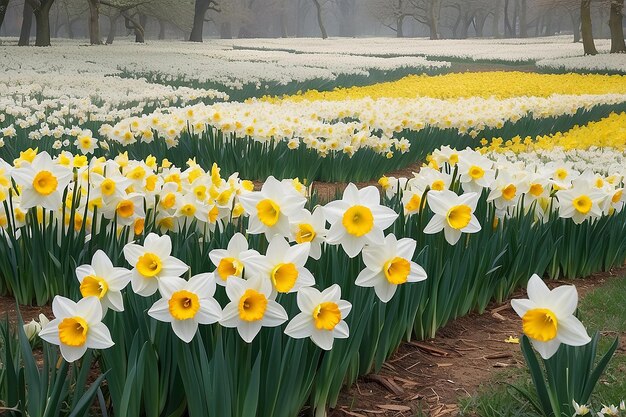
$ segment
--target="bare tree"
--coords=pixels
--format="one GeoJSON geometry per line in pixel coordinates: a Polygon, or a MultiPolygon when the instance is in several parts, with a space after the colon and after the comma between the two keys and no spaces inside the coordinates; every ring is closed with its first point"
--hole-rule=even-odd
{"type": "Polygon", "coordinates": [[[595,55],[598,53],[594,43],[592,27],[591,10],[591,0],[581,0],[581,31],[583,43],[584,53],[586,55],[595,55]]]}
{"type": "Polygon", "coordinates": [[[312,0],[315,6],[317,13],[317,20],[320,30],[322,38],[323,39],[327,39],[328,37],[326,29],[324,25],[322,14],[322,5],[320,4],[320,0],[312,0]]]}
{"type": "Polygon", "coordinates": [[[0,0],[0,28],[1,30],[2,26],[6,12],[7,8],[8,8],[9,0],[0,0]]]}
{"type": "Polygon", "coordinates": [[[624,40],[623,23],[623,18],[624,0],[610,0],[610,12],[609,23],[611,35],[611,46],[610,53],[622,53],[626,52],[626,45],[624,40]]]}
{"type": "Polygon", "coordinates": [[[204,23],[206,18],[206,14],[208,10],[219,11],[218,3],[214,0],[195,0],[195,8],[193,24],[189,41],[196,42],[203,42],[203,33],[204,23]]]}
{"type": "Polygon", "coordinates": [[[33,9],[30,2],[26,1],[25,0],[23,8],[22,23],[21,27],[20,36],[18,43],[19,46],[28,46],[30,42],[30,35],[32,26],[33,14],[33,9]]]}

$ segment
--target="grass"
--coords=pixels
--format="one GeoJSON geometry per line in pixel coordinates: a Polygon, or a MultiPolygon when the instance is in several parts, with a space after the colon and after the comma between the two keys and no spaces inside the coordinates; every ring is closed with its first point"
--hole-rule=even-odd
{"type": "MultiPolygon", "coordinates": [[[[520,398],[510,384],[530,388],[530,376],[526,369],[510,369],[497,373],[490,382],[482,386],[477,395],[460,401],[459,406],[461,416],[499,417],[536,417],[540,416],[528,403],[520,398]]],[[[621,334],[622,340],[626,331],[626,277],[612,281],[605,285],[590,292],[579,304],[579,316],[591,334],[598,329],[602,335],[599,351],[602,353],[606,351],[616,335],[621,334]]],[[[620,400],[626,399],[626,351],[618,349],[604,374],[600,380],[592,397],[592,403],[596,412],[604,404],[618,404],[620,400]]]]}

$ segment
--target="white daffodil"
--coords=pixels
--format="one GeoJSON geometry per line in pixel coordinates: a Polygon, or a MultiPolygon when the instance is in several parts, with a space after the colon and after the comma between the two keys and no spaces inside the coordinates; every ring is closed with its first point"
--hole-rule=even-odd
{"type": "Polygon", "coordinates": [[[310,337],[316,345],[325,350],[331,350],[335,339],[349,338],[349,329],[345,319],[351,311],[352,305],[347,301],[341,299],[341,289],[339,285],[335,284],[321,292],[313,287],[302,288],[297,294],[297,304],[301,312],[292,319],[285,329],[285,334],[297,339],[310,337]]]}
{"type": "Polygon", "coordinates": [[[248,242],[244,236],[240,233],[236,233],[230,240],[226,249],[215,249],[208,253],[211,261],[216,267],[215,273],[217,285],[225,286],[227,279],[231,276],[242,277],[246,261],[250,256],[260,256],[256,250],[252,249],[248,249],[248,242]]]}
{"type": "Polygon", "coordinates": [[[59,345],[62,356],[68,362],[73,362],[83,356],[88,348],[97,349],[106,349],[114,345],[107,327],[102,322],[102,307],[97,297],[86,297],[76,303],[64,297],[56,296],[53,301],[52,308],[55,319],[50,321],[39,333],[40,338],[52,344],[59,345]]]}
{"type": "Polygon", "coordinates": [[[42,328],[41,324],[34,320],[34,319],[30,321],[30,322],[23,325],[23,329],[26,336],[31,343],[35,340],[36,337],[40,332],[42,328]]]}
{"type": "Polygon", "coordinates": [[[569,189],[556,192],[559,203],[559,216],[562,218],[572,218],[575,224],[579,224],[590,218],[597,218],[602,216],[602,201],[606,195],[601,191],[592,187],[586,183],[579,183],[569,189]]]}
{"type": "Polygon", "coordinates": [[[583,404],[579,404],[574,400],[572,400],[572,404],[575,412],[574,413],[572,417],[578,416],[582,416],[586,415],[590,413],[590,410],[587,405],[583,404]]]}
{"type": "Polygon", "coordinates": [[[405,215],[409,216],[415,214],[419,212],[423,209],[424,205],[423,194],[424,196],[424,190],[416,187],[411,187],[403,192],[402,197],[402,202],[404,210],[405,215]]]}
{"type": "Polygon", "coordinates": [[[250,217],[249,222],[248,233],[253,234],[265,233],[268,242],[276,234],[286,237],[290,236],[289,217],[296,215],[303,209],[306,202],[306,198],[296,192],[294,188],[283,184],[271,175],[264,183],[260,192],[250,192],[239,196],[239,200],[250,217]]]}
{"type": "Polygon", "coordinates": [[[205,273],[194,276],[188,281],[178,277],[165,277],[160,280],[159,290],[163,298],[155,302],[148,312],[150,316],[160,321],[171,323],[174,332],[184,343],[189,343],[195,335],[199,324],[210,324],[218,322],[221,318],[221,308],[219,304],[213,297],[216,288],[215,279],[212,273],[205,273]]]}
{"type": "Polygon", "coordinates": [[[100,301],[103,308],[103,314],[105,314],[108,308],[119,312],[124,310],[123,301],[121,290],[125,288],[131,280],[132,274],[128,269],[120,267],[114,267],[107,255],[101,250],[97,250],[93,257],[91,264],[82,265],[76,268],[76,275],[80,284],[80,291],[83,297],[96,296],[100,301]]]}
{"type": "Polygon", "coordinates": [[[381,245],[367,246],[363,249],[362,255],[366,268],[361,271],[354,284],[364,287],[374,287],[376,294],[382,302],[388,302],[394,295],[398,286],[408,282],[418,282],[426,279],[427,275],[423,268],[411,260],[416,248],[417,242],[411,238],[396,239],[395,235],[389,234],[381,245]]]}
{"type": "Polygon", "coordinates": [[[145,218],[144,203],[144,198],[142,194],[136,193],[132,193],[128,194],[124,193],[122,194],[115,194],[104,204],[102,212],[104,217],[108,219],[116,219],[118,225],[129,226],[133,224],[137,218],[145,218]]]}
{"type": "Polygon", "coordinates": [[[172,277],[178,277],[185,273],[189,268],[186,264],[171,255],[172,246],[170,237],[166,235],[159,236],[151,232],[145,239],[143,246],[132,243],[127,244],[123,250],[126,260],[133,266],[131,283],[134,292],[142,296],[149,296],[153,294],[157,291],[159,284],[158,282],[160,278],[165,276],[172,277]]]}
{"type": "Polygon", "coordinates": [[[500,171],[497,177],[491,185],[491,190],[487,199],[488,202],[493,202],[496,208],[501,211],[517,205],[522,195],[523,195],[528,191],[530,187],[528,183],[518,178],[506,171],[500,171]]]}
{"type": "Polygon", "coordinates": [[[467,193],[459,196],[454,192],[447,190],[436,192],[429,192],[427,196],[427,202],[434,215],[425,228],[424,233],[429,234],[433,234],[444,230],[445,237],[448,243],[452,245],[456,244],[460,238],[462,233],[475,233],[481,230],[481,226],[477,219],[473,213],[476,208],[477,203],[480,196],[475,193],[467,193]]]}
{"type": "Polygon", "coordinates": [[[53,161],[48,152],[43,152],[36,155],[31,163],[27,162],[21,163],[19,167],[15,169],[11,172],[11,176],[21,188],[21,208],[28,209],[32,207],[39,206],[49,210],[56,210],[60,208],[62,203],[62,194],[72,179],[72,171],[66,167],[60,165],[53,161]]]}
{"type": "Polygon", "coordinates": [[[326,224],[326,220],[324,216],[324,212],[322,207],[316,207],[312,213],[305,209],[302,210],[300,214],[295,217],[291,224],[292,234],[292,240],[299,244],[308,242],[311,246],[309,256],[315,260],[319,260],[321,256],[321,244],[324,243],[328,230],[325,228],[326,224]]]}
{"type": "Polygon", "coordinates": [[[226,281],[226,293],[231,302],[225,306],[220,322],[222,326],[231,328],[236,327],[239,334],[245,342],[251,343],[262,327],[273,327],[278,326],[285,322],[288,318],[287,314],[283,307],[271,298],[272,288],[270,281],[259,277],[252,277],[247,280],[233,276],[226,281]]]}
{"type": "Polygon", "coordinates": [[[527,290],[529,299],[514,299],[511,303],[514,310],[522,319],[523,331],[525,335],[529,337],[534,347],[545,360],[552,357],[558,349],[561,343],[572,346],[580,346],[589,343],[591,339],[582,323],[574,315],[578,300],[578,294],[574,286],[563,286],[550,290],[536,274],[529,279],[527,290]]]}
{"type": "Polygon", "coordinates": [[[464,192],[473,192],[480,193],[485,188],[490,188],[495,178],[495,172],[493,169],[493,161],[483,156],[479,152],[463,150],[461,153],[458,164],[459,171],[458,172],[462,188],[464,192]]]}
{"type": "Polygon", "coordinates": [[[605,416],[618,416],[619,412],[618,408],[614,405],[610,405],[608,406],[604,405],[598,414],[598,415],[605,416]]]}
{"type": "Polygon", "coordinates": [[[352,258],[358,255],[366,244],[378,244],[384,240],[384,230],[391,226],[398,216],[395,211],[380,204],[380,195],[377,187],[369,186],[359,190],[354,184],[350,183],[345,190],[342,199],[331,202],[324,206],[324,215],[331,225],[327,237],[327,244],[341,244],[347,255],[352,258]]]}
{"type": "Polygon", "coordinates": [[[308,258],[310,250],[310,243],[308,242],[291,246],[282,236],[276,235],[271,239],[265,255],[254,255],[247,258],[246,266],[251,274],[258,275],[272,283],[273,289],[272,295],[279,293],[289,293],[298,291],[300,288],[315,285],[315,280],[312,274],[305,268],[305,264],[308,258]]]}

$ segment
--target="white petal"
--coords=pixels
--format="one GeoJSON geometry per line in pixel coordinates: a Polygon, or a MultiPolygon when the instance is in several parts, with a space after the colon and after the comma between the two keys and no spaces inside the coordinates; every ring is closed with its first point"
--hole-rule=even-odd
{"type": "Polygon", "coordinates": [[[363,248],[365,243],[363,238],[354,237],[353,235],[346,234],[343,238],[341,243],[342,247],[346,253],[350,258],[354,258],[360,253],[363,248]]]}
{"type": "Polygon", "coordinates": [[[365,268],[360,272],[355,281],[355,285],[363,287],[374,287],[377,283],[381,281],[382,273],[373,271],[367,268],[365,268]]]}
{"type": "Polygon", "coordinates": [[[232,302],[227,304],[222,312],[222,317],[220,323],[222,326],[231,328],[233,327],[237,327],[240,323],[238,307],[238,302],[232,302]]]}
{"type": "Polygon", "coordinates": [[[170,256],[164,260],[164,264],[162,269],[159,275],[162,276],[180,276],[188,271],[189,267],[184,262],[174,257],[170,256]]]}
{"type": "Polygon", "coordinates": [[[75,311],[77,316],[84,318],[87,323],[90,324],[99,322],[102,320],[103,314],[102,307],[98,297],[90,296],[82,299],[77,302],[75,311]]]}
{"type": "Polygon", "coordinates": [[[549,306],[551,298],[551,293],[549,289],[539,276],[535,274],[532,275],[528,282],[527,288],[527,292],[529,299],[539,306],[549,306]]]}
{"type": "Polygon", "coordinates": [[[171,322],[172,328],[174,332],[183,342],[188,343],[193,339],[197,330],[198,326],[197,322],[191,318],[187,320],[174,320],[171,322]]]}
{"type": "Polygon", "coordinates": [[[553,289],[550,293],[550,302],[553,309],[559,319],[573,315],[576,310],[578,302],[578,294],[574,285],[564,285],[553,289]]]}
{"type": "Polygon", "coordinates": [[[303,312],[308,314],[312,314],[312,312],[321,301],[321,293],[317,289],[310,287],[304,287],[299,290],[297,294],[297,304],[299,309],[303,312]]]}
{"type": "Polygon", "coordinates": [[[109,303],[112,310],[119,312],[124,311],[123,298],[123,297],[120,291],[113,291],[109,290],[106,295],[106,298],[109,303]]]}
{"type": "Polygon", "coordinates": [[[165,298],[160,298],[162,299],[157,300],[149,310],[147,314],[157,320],[164,322],[170,322],[174,320],[170,313],[169,308],[169,300],[165,298]]]}
{"type": "Polygon", "coordinates": [[[247,343],[251,343],[261,329],[262,326],[261,321],[257,321],[251,322],[242,321],[237,327],[238,332],[241,338],[247,343]]]}
{"type": "Polygon", "coordinates": [[[91,265],[86,264],[84,265],[78,266],[76,269],[76,275],[79,282],[82,283],[83,279],[87,276],[93,275],[97,275],[91,265]]]}
{"type": "Polygon", "coordinates": [[[325,330],[319,330],[315,329],[311,335],[311,339],[316,345],[325,350],[331,350],[333,345],[334,339],[331,331],[325,330]]]}
{"type": "Polygon", "coordinates": [[[423,232],[426,234],[435,234],[440,232],[444,227],[445,217],[441,216],[442,215],[435,214],[431,219],[424,229],[423,232]]]}
{"type": "Polygon", "coordinates": [[[215,299],[211,298],[207,298],[205,299],[201,299],[201,306],[199,310],[194,318],[198,323],[203,324],[212,324],[218,322],[222,319],[222,312],[221,307],[215,299]]]}
{"type": "Polygon", "coordinates": [[[557,337],[560,341],[562,343],[572,346],[581,346],[590,342],[591,340],[584,326],[575,316],[571,315],[571,316],[558,320],[557,337]]]}
{"type": "Polygon", "coordinates": [[[384,303],[388,302],[392,298],[395,293],[398,286],[394,284],[392,284],[385,280],[385,281],[380,280],[374,287],[375,292],[379,299],[384,303]]]}
{"type": "Polygon", "coordinates": [[[106,254],[101,250],[97,250],[94,255],[92,259],[92,265],[93,269],[96,273],[96,275],[104,277],[109,274],[113,270],[113,266],[110,260],[106,254]]]}
{"type": "Polygon", "coordinates": [[[445,227],[444,230],[444,234],[447,242],[451,245],[455,245],[459,240],[462,234],[461,230],[454,229],[450,227],[445,227]]]}
{"type": "Polygon", "coordinates": [[[62,320],[58,318],[51,321],[43,327],[43,328],[39,333],[39,337],[49,343],[56,345],[60,345],[58,326],[62,320]]]}
{"type": "Polygon", "coordinates": [[[537,308],[534,302],[530,300],[526,299],[511,299],[511,305],[514,311],[517,313],[519,317],[523,317],[529,310],[537,308]]]}
{"type": "Polygon", "coordinates": [[[268,327],[273,327],[278,326],[285,322],[289,318],[285,310],[281,305],[276,302],[272,300],[268,300],[268,302],[264,316],[262,320],[262,325],[268,327]]]}
{"type": "Polygon", "coordinates": [[[556,338],[547,342],[543,342],[532,339],[531,338],[531,342],[536,351],[540,354],[543,359],[548,359],[554,355],[557,351],[560,345],[558,338],[556,338]]]}
{"type": "Polygon", "coordinates": [[[71,363],[81,358],[85,353],[88,347],[85,345],[78,347],[74,347],[61,344],[60,346],[60,350],[63,357],[67,362],[71,363]]]}
{"type": "Polygon", "coordinates": [[[52,310],[55,317],[60,319],[77,315],[76,310],[76,303],[70,299],[60,296],[55,296],[52,303],[52,310]]]}
{"type": "Polygon", "coordinates": [[[105,324],[101,323],[97,323],[89,326],[86,344],[87,348],[98,349],[105,349],[110,347],[114,345],[109,330],[105,324]]]}
{"type": "Polygon", "coordinates": [[[158,279],[158,285],[159,291],[163,298],[170,299],[173,293],[182,289],[186,287],[187,281],[179,277],[175,276],[164,276],[158,279]]]}
{"type": "Polygon", "coordinates": [[[285,334],[290,337],[297,339],[305,338],[311,336],[313,327],[311,314],[302,312],[297,315],[290,321],[285,330],[285,334]]]}
{"type": "Polygon", "coordinates": [[[134,267],[137,263],[140,256],[142,256],[145,252],[144,248],[136,244],[128,243],[130,244],[125,245],[123,249],[124,256],[128,263],[134,267]]]}

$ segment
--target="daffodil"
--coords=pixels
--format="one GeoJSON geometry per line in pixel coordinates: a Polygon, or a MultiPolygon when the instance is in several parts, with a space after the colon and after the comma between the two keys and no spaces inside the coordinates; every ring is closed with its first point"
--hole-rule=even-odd
{"type": "Polygon", "coordinates": [[[297,294],[297,305],[301,312],[290,321],[285,330],[286,335],[297,339],[310,337],[316,345],[325,350],[331,350],[335,339],[349,338],[349,328],[345,320],[351,310],[352,306],[349,302],[341,299],[341,289],[339,285],[334,284],[321,292],[313,287],[302,288],[297,294]]]}
{"type": "Polygon", "coordinates": [[[123,249],[124,255],[127,261],[133,266],[131,283],[133,291],[142,296],[149,296],[155,293],[159,287],[159,279],[163,277],[178,277],[185,273],[189,268],[186,264],[171,255],[172,246],[170,237],[166,235],[159,236],[151,232],[145,239],[143,246],[132,243],[127,244],[123,249]]]}
{"type": "Polygon", "coordinates": [[[315,279],[309,270],[305,268],[305,264],[308,258],[311,246],[309,242],[298,244],[292,246],[281,236],[275,235],[271,240],[267,248],[266,255],[253,255],[248,257],[246,264],[248,271],[255,275],[258,275],[272,284],[273,290],[273,295],[277,293],[290,293],[298,291],[301,287],[311,286],[315,284],[315,279]]]}
{"type": "Polygon", "coordinates": [[[423,268],[412,260],[417,244],[415,240],[408,238],[397,240],[394,234],[389,234],[380,245],[367,246],[363,249],[362,254],[366,268],[361,271],[354,284],[364,287],[374,287],[376,294],[382,302],[388,302],[393,296],[399,286],[408,282],[418,282],[426,279],[427,275],[423,268]]]}
{"type": "Polygon", "coordinates": [[[137,218],[145,218],[144,201],[144,196],[139,193],[124,193],[112,195],[110,199],[104,205],[102,211],[103,216],[108,219],[115,219],[118,225],[129,226],[133,224],[137,218]]]}
{"type": "Polygon", "coordinates": [[[369,186],[359,190],[354,184],[350,183],[345,190],[342,199],[331,202],[324,206],[324,215],[331,225],[327,237],[327,244],[341,244],[347,255],[352,258],[358,255],[366,244],[378,244],[384,240],[384,230],[391,226],[398,216],[395,211],[380,204],[380,195],[377,187],[369,186]]]}
{"type": "Polygon", "coordinates": [[[224,308],[220,324],[225,327],[232,328],[236,327],[239,334],[245,342],[251,343],[262,327],[275,327],[284,323],[288,318],[285,309],[272,298],[272,286],[269,280],[258,277],[252,277],[247,280],[233,276],[226,281],[226,293],[230,301],[224,308]]]}
{"type": "Polygon", "coordinates": [[[96,296],[100,301],[103,308],[103,314],[105,314],[108,308],[119,312],[124,310],[123,299],[121,292],[128,284],[131,280],[132,274],[128,269],[120,267],[114,267],[112,263],[106,254],[101,250],[97,250],[93,256],[91,264],[82,265],[76,268],[76,275],[80,284],[80,291],[83,297],[96,296]]]}
{"type": "Polygon", "coordinates": [[[188,281],[178,277],[165,277],[161,279],[159,289],[162,296],[148,311],[148,315],[160,321],[171,323],[174,332],[183,342],[188,343],[193,339],[199,324],[210,324],[218,322],[221,318],[221,308],[219,304],[213,297],[216,288],[215,279],[211,272],[192,276],[188,281]]]}
{"type": "Polygon", "coordinates": [[[563,286],[550,290],[540,278],[535,274],[529,280],[527,289],[528,299],[514,299],[511,303],[514,310],[522,319],[523,333],[530,338],[531,342],[542,358],[548,359],[554,355],[562,343],[572,346],[580,346],[589,343],[591,339],[582,323],[574,316],[578,301],[578,294],[574,286],[563,286]]]}
{"type": "Polygon", "coordinates": [[[464,192],[473,192],[480,193],[485,188],[489,188],[493,182],[495,177],[495,172],[493,169],[493,162],[487,158],[474,151],[463,150],[458,163],[459,170],[458,172],[462,188],[464,192]]]}
{"type": "Polygon", "coordinates": [[[558,191],[557,196],[559,203],[559,216],[562,218],[571,218],[577,225],[589,218],[597,218],[602,216],[602,201],[605,197],[604,193],[592,187],[585,183],[581,183],[566,190],[558,191]]]}
{"type": "Polygon", "coordinates": [[[572,404],[574,409],[574,413],[572,417],[578,416],[582,416],[586,415],[590,413],[590,410],[587,405],[583,404],[579,404],[574,400],[572,400],[572,404]]]}
{"type": "Polygon", "coordinates": [[[459,196],[452,191],[445,190],[437,192],[429,192],[427,196],[428,205],[434,213],[433,217],[425,227],[424,233],[429,234],[433,234],[444,230],[445,237],[448,243],[452,245],[456,244],[460,238],[462,233],[475,233],[481,230],[481,226],[474,214],[479,197],[479,194],[473,193],[467,193],[459,196]]]}
{"type": "Polygon", "coordinates": [[[52,305],[52,309],[55,319],[50,321],[39,333],[40,338],[52,344],[59,345],[62,356],[68,362],[73,362],[82,357],[88,348],[95,349],[105,349],[114,345],[109,330],[102,322],[102,307],[97,297],[86,297],[76,303],[62,296],[55,296],[52,305]]]}
{"type": "Polygon", "coordinates": [[[316,207],[311,214],[306,208],[302,210],[299,215],[295,216],[291,224],[292,235],[291,239],[299,244],[307,242],[310,243],[310,253],[309,255],[312,259],[319,260],[321,256],[321,246],[325,241],[328,231],[326,228],[326,220],[324,216],[324,212],[322,207],[316,207]]]}
{"type": "Polygon", "coordinates": [[[263,185],[261,191],[257,192],[250,192],[240,196],[239,200],[250,217],[248,231],[251,234],[256,234],[265,233],[268,242],[276,234],[286,237],[290,236],[290,228],[289,221],[291,217],[298,214],[303,208],[306,202],[306,198],[301,195],[291,186],[283,184],[272,176],[270,176],[263,185]]]}
{"type": "Polygon", "coordinates": [[[228,278],[232,276],[242,277],[247,259],[253,256],[260,256],[256,250],[248,248],[248,242],[244,236],[240,233],[235,233],[230,240],[226,249],[214,249],[209,253],[209,257],[212,263],[216,266],[215,275],[216,281],[218,285],[225,286],[228,278]]]}
{"type": "Polygon", "coordinates": [[[39,206],[49,210],[56,210],[60,208],[62,203],[62,194],[72,179],[72,170],[55,163],[47,152],[43,152],[36,155],[31,163],[27,162],[22,162],[19,167],[15,169],[11,172],[11,176],[21,188],[21,205],[24,209],[28,209],[32,207],[39,206]]]}

